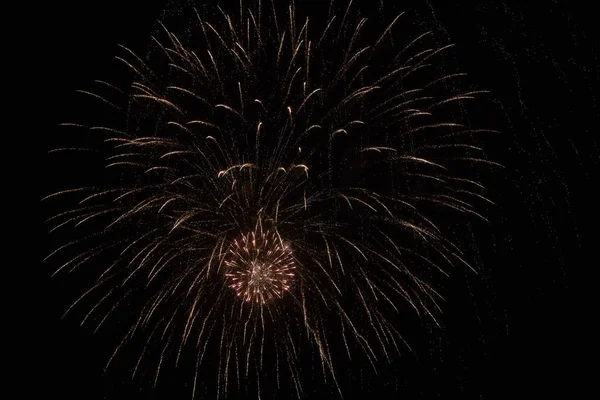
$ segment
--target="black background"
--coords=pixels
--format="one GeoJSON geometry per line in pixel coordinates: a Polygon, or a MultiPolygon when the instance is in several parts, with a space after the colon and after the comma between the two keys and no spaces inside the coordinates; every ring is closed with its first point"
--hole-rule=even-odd
{"type": "MultiPolygon", "coordinates": [[[[461,65],[475,83],[491,91],[501,116],[497,122],[503,137],[489,153],[507,168],[494,180],[491,193],[498,206],[492,213],[492,223],[477,255],[487,271],[478,278],[465,278],[450,282],[443,330],[432,333],[417,347],[425,352],[408,356],[369,384],[361,384],[362,371],[355,365],[357,379],[345,398],[366,398],[370,396],[411,399],[450,398],[475,399],[517,398],[559,395],[574,398],[585,382],[583,363],[588,357],[585,303],[574,287],[599,263],[591,257],[595,226],[594,197],[598,180],[598,132],[599,46],[591,10],[551,0],[540,6],[533,2],[485,1],[436,1],[409,1],[399,7],[427,21],[435,21],[447,31],[461,65]]],[[[103,367],[115,344],[109,328],[93,335],[90,328],[80,327],[77,316],[60,319],[76,292],[68,279],[50,279],[50,268],[40,261],[51,248],[44,223],[40,222],[39,260],[35,264],[36,289],[33,293],[34,308],[26,312],[32,325],[23,352],[25,384],[21,388],[24,399],[35,396],[68,399],[104,399],[191,398],[190,375],[179,377],[177,372],[167,373],[154,392],[143,382],[129,380],[126,365],[104,375],[103,367]]],[[[80,111],[74,90],[86,88],[92,80],[110,76],[118,43],[143,52],[148,34],[166,4],[157,2],[107,0],[96,3],[53,4],[45,10],[36,41],[38,62],[46,64],[41,75],[47,116],[38,142],[42,154],[57,145],[56,126],[80,111]]],[[[55,190],[56,175],[74,168],[68,165],[49,165],[56,161],[41,154],[39,198],[55,190]]],[[[332,389],[308,383],[307,397],[334,398],[332,389]]],[[[278,396],[286,399],[294,393],[282,390],[278,396]]],[[[40,221],[48,217],[42,207],[40,221]]]]}

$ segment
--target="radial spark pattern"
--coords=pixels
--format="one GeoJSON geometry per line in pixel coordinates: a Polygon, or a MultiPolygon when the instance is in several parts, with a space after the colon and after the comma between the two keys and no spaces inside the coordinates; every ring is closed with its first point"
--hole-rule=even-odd
{"type": "Polygon", "coordinates": [[[135,319],[111,361],[136,334],[146,338],[132,374],[149,365],[156,366],[153,382],[157,382],[164,360],[193,358],[195,393],[203,365],[216,367],[219,394],[253,382],[259,392],[264,389],[264,375],[278,384],[286,375],[299,398],[303,396],[301,364],[309,358],[338,389],[336,363],[360,352],[374,368],[378,359],[387,358],[404,347],[396,317],[408,310],[435,320],[442,297],[434,286],[453,264],[468,265],[457,245],[448,237],[444,224],[454,215],[483,217],[475,210],[487,200],[478,178],[481,165],[490,164],[478,142],[486,130],[466,126],[456,119],[465,113],[465,101],[473,99],[480,91],[460,90],[463,74],[442,69],[442,56],[451,47],[432,44],[430,32],[406,32],[399,14],[383,25],[355,13],[351,3],[300,14],[292,1],[280,10],[266,0],[253,7],[204,14],[191,9],[189,28],[183,36],[164,28],[151,38],[155,48],[143,59],[126,48],[118,58],[135,75],[131,86],[121,87],[97,80],[97,90],[81,92],[110,110],[110,116],[93,125],[77,122],[64,125],[103,139],[98,149],[106,154],[106,171],[99,183],[47,196],[75,200],[75,207],[50,219],[56,230],[73,229],[78,236],[48,257],[62,260],[58,271],[85,268],[99,277],[75,304],[92,304],[83,322],[95,320],[98,327],[127,304],[135,319]],[[205,357],[217,357],[204,365],[205,357]]]}
{"type": "Polygon", "coordinates": [[[250,232],[239,239],[234,239],[225,258],[225,264],[228,270],[225,274],[231,282],[230,287],[234,289],[237,295],[246,301],[254,301],[263,304],[281,296],[290,289],[290,285],[293,278],[295,269],[292,251],[289,246],[272,232],[250,232]]]}

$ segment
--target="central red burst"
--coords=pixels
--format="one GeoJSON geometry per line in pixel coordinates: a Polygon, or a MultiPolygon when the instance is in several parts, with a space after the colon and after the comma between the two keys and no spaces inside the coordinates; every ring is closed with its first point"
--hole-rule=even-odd
{"type": "Polygon", "coordinates": [[[291,280],[294,276],[295,264],[291,248],[274,232],[268,231],[251,232],[232,242],[227,252],[225,260],[226,270],[226,276],[230,283],[230,287],[235,290],[236,294],[246,302],[255,302],[264,304],[275,298],[279,298],[290,289],[291,280]]]}

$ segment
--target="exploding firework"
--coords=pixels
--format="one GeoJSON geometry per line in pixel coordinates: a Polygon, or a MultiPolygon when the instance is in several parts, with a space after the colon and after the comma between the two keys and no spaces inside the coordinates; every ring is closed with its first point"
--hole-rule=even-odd
{"type": "Polygon", "coordinates": [[[97,80],[98,90],[81,92],[110,110],[110,116],[98,124],[66,123],[67,128],[85,129],[103,138],[99,150],[107,155],[104,178],[92,186],[61,191],[47,198],[74,198],[76,206],[51,218],[55,231],[71,227],[78,236],[52,253],[48,258],[64,257],[57,271],[71,271],[84,267],[98,275],[96,282],[73,305],[92,302],[84,321],[96,319],[97,329],[126,303],[136,318],[111,359],[137,334],[147,338],[132,373],[154,362],[156,383],[164,360],[194,357],[194,394],[206,354],[217,353],[217,386],[220,394],[247,384],[249,376],[261,392],[261,376],[288,376],[298,397],[303,395],[301,360],[309,356],[342,392],[336,377],[336,363],[359,351],[375,366],[376,359],[389,357],[404,345],[394,317],[406,309],[435,320],[442,297],[433,285],[451,264],[468,265],[457,245],[445,235],[443,223],[454,214],[482,217],[476,210],[480,202],[488,202],[478,176],[480,164],[492,164],[478,145],[478,136],[490,130],[472,128],[457,122],[466,101],[483,92],[454,89],[463,74],[444,71],[439,60],[450,46],[428,47],[431,32],[397,33],[399,14],[381,28],[345,5],[339,14],[332,1],[324,24],[310,23],[317,11],[301,16],[292,1],[281,11],[265,0],[231,14],[218,7],[220,16],[191,11],[193,21],[183,36],[161,26],[161,33],[151,37],[155,48],[143,59],[124,47],[120,59],[135,76],[126,88],[97,80]],[[157,360],[150,355],[155,348],[161,349],[157,360]]]}
{"type": "Polygon", "coordinates": [[[237,295],[247,301],[255,301],[264,304],[275,298],[279,298],[290,289],[290,284],[294,274],[294,262],[292,252],[288,245],[284,244],[281,239],[271,232],[259,233],[252,232],[245,235],[239,241],[235,239],[229,248],[225,263],[228,270],[225,274],[231,282],[230,287],[234,289],[237,295]]]}

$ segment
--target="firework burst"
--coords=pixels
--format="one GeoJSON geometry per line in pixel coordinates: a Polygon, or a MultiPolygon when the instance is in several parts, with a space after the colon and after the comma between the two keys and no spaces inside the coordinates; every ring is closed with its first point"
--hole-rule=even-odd
{"type": "Polygon", "coordinates": [[[154,361],[156,383],[164,360],[194,356],[194,393],[206,353],[215,348],[219,355],[217,377],[219,394],[245,384],[251,375],[260,391],[262,375],[289,376],[298,397],[303,397],[300,357],[312,357],[342,393],[336,379],[336,361],[359,351],[375,366],[375,361],[401,349],[403,341],[392,316],[407,308],[435,320],[441,297],[433,286],[437,276],[445,276],[445,266],[467,263],[458,247],[444,233],[443,221],[454,213],[481,217],[476,206],[488,201],[477,178],[478,165],[490,164],[476,138],[489,130],[467,127],[456,121],[464,103],[482,91],[455,91],[448,86],[464,74],[444,72],[437,61],[450,46],[427,47],[430,33],[398,34],[399,14],[381,28],[352,11],[351,3],[337,13],[332,1],[325,22],[315,30],[310,19],[317,14],[301,17],[292,1],[283,12],[266,0],[250,8],[241,5],[235,16],[218,7],[220,15],[207,17],[194,9],[188,31],[181,37],[161,25],[161,33],[151,37],[155,48],[145,59],[124,48],[120,59],[134,75],[133,83],[125,89],[99,80],[97,90],[81,92],[109,109],[111,117],[95,125],[68,123],[64,127],[82,129],[104,138],[100,150],[107,155],[103,182],[50,195],[47,199],[72,198],[76,206],[51,218],[53,230],[74,229],[78,236],[52,253],[49,258],[64,258],[57,271],[71,271],[83,266],[97,273],[97,281],[73,306],[89,301],[93,305],[83,321],[96,320],[98,328],[126,303],[138,305],[135,320],[111,360],[135,334],[147,337],[132,374],[154,361]],[[149,356],[153,348],[162,349],[156,362],[149,356]],[[300,353],[301,342],[313,351],[300,353]]]}
{"type": "Polygon", "coordinates": [[[289,290],[295,267],[292,252],[289,246],[273,233],[269,232],[252,232],[242,236],[240,240],[235,239],[230,246],[225,262],[227,271],[224,275],[230,279],[230,287],[234,289],[237,295],[248,302],[253,301],[264,304],[276,298],[280,298],[285,292],[289,290]]]}

